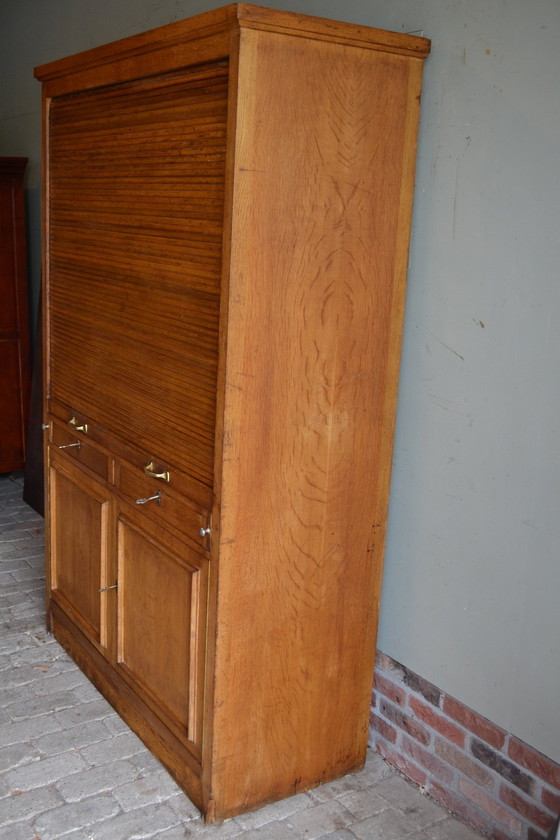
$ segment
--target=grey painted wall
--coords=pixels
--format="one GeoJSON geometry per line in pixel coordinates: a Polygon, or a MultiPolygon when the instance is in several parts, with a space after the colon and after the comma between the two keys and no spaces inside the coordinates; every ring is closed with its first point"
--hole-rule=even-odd
{"type": "MultiPolygon", "coordinates": [[[[556,421],[560,413],[560,161],[560,3],[552,0],[279,0],[269,5],[401,31],[423,31],[434,43],[426,67],[393,479],[379,643],[384,651],[560,763],[560,608],[560,447],[556,421]]],[[[214,7],[212,0],[2,0],[0,7],[0,154],[30,156],[28,183],[31,264],[35,289],[39,278],[40,90],[32,75],[32,66],[214,7]]]]}

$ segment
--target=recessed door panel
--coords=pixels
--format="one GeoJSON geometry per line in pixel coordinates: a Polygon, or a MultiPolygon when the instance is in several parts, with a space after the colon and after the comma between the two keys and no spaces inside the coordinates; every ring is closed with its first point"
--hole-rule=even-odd
{"type": "Polygon", "coordinates": [[[72,466],[53,460],[50,467],[51,545],[51,578],[52,596],[85,634],[100,648],[107,648],[107,599],[113,582],[109,580],[110,511],[111,501],[105,488],[81,474],[72,466]]]}
{"type": "Polygon", "coordinates": [[[180,555],[169,549],[162,542],[126,517],[121,516],[118,524],[119,582],[119,627],[118,658],[120,667],[137,692],[176,733],[194,745],[200,742],[202,705],[203,664],[206,588],[206,562],[194,552],[185,548],[180,555]]]}

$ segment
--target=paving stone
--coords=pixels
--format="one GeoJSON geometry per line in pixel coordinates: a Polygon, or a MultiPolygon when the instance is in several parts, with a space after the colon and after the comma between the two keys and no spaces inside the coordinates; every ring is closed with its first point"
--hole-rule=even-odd
{"type": "MultiPolygon", "coordinates": [[[[113,713],[108,715],[103,722],[104,724],[111,734],[117,735],[119,734],[128,733],[130,730],[128,726],[124,721],[114,710],[113,713]]],[[[146,750],[145,755],[151,755],[146,750]]],[[[157,760],[154,756],[154,761],[158,761],[157,760]]]]}
{"type": "Polygon", "coordinates": [[[447,816],[446,812],[430,798],[420,792],[418,788],[407,782],[395,775],[391,778],[381,781],[376,787],[376,795],[382,798],[394,809],[407,815],[414,824],[417,829],[422,829],[429,825],[433,825],[447,816]]]}
{"type": "MultiPolygon", "coordinates": [[[[72,830],[88,827],[109,820],[119,812],[119,807],[110,794],[101,794],[83,800],[77,803],[63,804],[59,807],[42,814],[35,820],[35,828],[41,840],[59,840],[63,835],[68,833],[72,830]]],[[[109,840],[117,840],[116,835],[109,840]]],[[[96,834],[98,830],[96,826],[96,834]]]]}
{"type": "MultiPolygon", "coordinates": [[[[124,811],[134,810],[146,804],[155,803],[160,803],[178,794],[180,789],[171,777],[166,772],[154,777],[140,778],[118,787],[114,786],[113,793],[114,797],[124,811]]],[[[113,774],[113,764],[109,773],[113,774]]]]}
{"type": "Polygon", "coordinates": [[[290,817],[290,822],[295,829],[299,837],[309,840],[315,840],[324,834],[348,827],[352,821],[352,815],[338,800],[331,800],[297,812],[290,817]]]}
{"type": "MultiPolygon", "coordinates": [[[[110,819],[96,825],[94,834],[95,840],[149,840],[159,832],[178,825],[177,815],[166,805],[151,804],[142,808],[117,815],[110,819]]],[[[47,836],[44,840],[51,840],[47,836]]]]}
{"type": "Polygon", "coordinates": [[[155,835],[152,840],[234,840],[246,840],[246,834],[242,833],[241,829],[232,819],[218,825],[206,825],[199,819],[198,821],[173,827],[155,835]]]}
{"type": "MultiPolygon", "coordinates": [[[[241,836],[244,840],[300,840],[301,835],[292,827],[288,821],[278,821],[270,822],[260,828],[245,830],[241,836]]],[[[306,837],[316,836],[317,835],[305,834],[306,837]]]]}
{"type": "Polygon", "coordinates": [[[365,820],[352,824],[352,831],[359,840],[373,840],[400,840],[405,837],[409,838],[412,833],[419,828],[412,819],[408,818],[401,812],[390,809],[386,809],[378,814],[365,820]]]}
{"type": "Polygon", "coordinates": [[[73,690],[69,690],[52,693],[44,696],[29,697],[25,698],[21,697],[14,702],[6,706],[5,710],[12,720],[15,722],[36,717],[44,714],[46,709],[50,712],[57,712],[67,709],[72,709],[76,704],[77,698],[73,690]]]}
{"type": "Polygon", "coordinates": [[[288,817],[295,813],[312,807],[316,804],[307,793],[303,793],[279,801],[271,804],[252,812],[234,818],[244,830],[253,830],[272,822],[279,821],[288,817]]]}
{"type": "MultiPolygon", "coordinates": [[[[200,813],[196,807],[181,790],[180,792],[166,800],[166,804],[174,811],[182,823],[189,823],[193,821],[201,821],[200,813]]],[[[167,771],[161,771],[165,773],[167,771]]]]}
{"type": "Polygon", "coordinates": [[[0,774],[8,770],[12,770],[20,766],[39,759],[41,754],[38,750],[28,743],[20,743],[3,747],[0,751],[0,774]]]}
{"type": "Polygon", "coordinates": [[[0,817],[0,827],[9,825],[23,821],[49,810],[62,803],[61,797],[54,788],[43,788],[19,794],[13,794],[1,800],[0,817]]]}
{"type": "Polygon", "coordinates": [[[37,840],[37,834],[29,822],[21,822],[23,823],[11,824],[0,829],[0,840],[37,840]]]}
{"type": "Polygon", "coordinates": [[[42,736],[34,740],[34,746],[39,753],[47,756],[59,754],[71,750],[77,750],[98,743],[109,740],[110,736],[102,721],[92,721],[90,722],[42,736]]]}
{"type": "Polygon", "coordinates": [[[76,694],[77,698],[80,703],[87,703],[102,699],[106,704],[106,702],[100,693],[90,681],[84,677],[76,688],[76,694]]]}
{"type": "Polygon", "coordinates": [[[0,727],[0,748],[4,746],[9,745],[27,742],[42,735],[56,731],[61,729],[60,723],[56,719],[54,713],[34,717],[32,720],[21,721],[17,723],[11,723],[0,727]]]}
{"type": "Polygon", "coordinates": [[[448,818],[432,827],[426,829],[426,837],[430,840],[480,840],[480,835],[472,829],[454,819],[448,818]]]}
{"type": "Polygon", "coordinates": [[[85,768],[86,764],[77,752],[70,752],[65,754],[28,763],[16,769],[5,773],[5,780],[11,789],[25,791],[48,786],[70,774],[75,773],[85,768]]]}
{"type": "MultiPolygon", "coordinates": [[[[146,749],[130,756],[130,761],[137,768],[139,776],[155,774],[165,771],[161,762],[151,753],[146,749]]],[[[112,737],[111,733],[113,728],[114,717],[103,720],[103,725],[106,729],[106,733],[107,737],[112,737]]],[[[118,729],[119,734],[129,729],[120,718],[116,718],[125,728],[124,730],[118,729]]]]}
{"type": "Polygon", "coordinates": [[[99,698],[92,701],[84,703],[79,703],[72,708],[65,709],[55,715],[63,727],[69,727],[95,720],[103,720],[112,709],[104,698],[99,698]]]}
{"type": "Polygon", "coordinates": [[[361,821],[369,817],[377,814],[388,807],[387,802],[370,789],[347,792],[336,799],[353,815],[354,821],[361,821]]]}
{"type": "Polygon", "coordinates": [[[109,740],[95,744],[81,750],[81,754],[89,765],[95,766],[108,763],[120,759],[128,759],[138,753],[142,753],[146,749],[140,740],[130,730],[109,740]]]}
{"type": "Polygon", "coordinates": [[[80,670],[73,670],[57,674],[51,676],[48,672],[43,674],[41,678],[35,684],[33,689],[35,694],[39,696],[45,696],[58,691],[64,690],[75,689],[82,684],[86,677],[80,670]]]}
{"type": "Polygon", "coordinates": [[[129,762],[123,761],[115,761],[110,764],[99,767],[85,769],[80,772],[76,772],[66,776],[58,781],[56,785],[65,802],[76,802],[95,794],[111,791],[115,800],[119,803],[119,797],[115,795],[119,787],[136,778],[137,772],[133,765],[129,762]]]}

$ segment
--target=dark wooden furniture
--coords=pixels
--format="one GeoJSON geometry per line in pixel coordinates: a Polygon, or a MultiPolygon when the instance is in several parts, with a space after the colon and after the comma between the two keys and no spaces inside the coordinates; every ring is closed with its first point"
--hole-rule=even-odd
{"type": "Polygon", "coordinates": [[[30,359],[28,296],[26,260],[26,236],[24,194],[23,182],[27,159],[23,157],[0,157],[0,473],[22,470],[25,462],[31,376],[30,359]]]}
{"type": "Polygon", "coordinates": [[[361,766],[365,758],[390,471],[422,66],[429,41],[240,3],[44,66],[36,71],[44,89],[46,423],[48,427],[48,616],[53,631],[110,701],[171,771],[211,822],[313,786],[361,766]]]}

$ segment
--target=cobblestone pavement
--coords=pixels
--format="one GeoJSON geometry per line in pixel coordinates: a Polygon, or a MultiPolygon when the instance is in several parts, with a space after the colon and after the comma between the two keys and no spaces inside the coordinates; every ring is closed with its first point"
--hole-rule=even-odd
{"type": "Polygon", "coordinates": [[[335,782],[215,826],[204,825],[197,811],[156,759],[144,747],[51,636],[47,634],[44,624],[43,520],[22,501],[22,477],[18,475],[0,475],[0,840],[184,840],[189,837],[210,840],[379,840],[475,840],[477,836],[409,784],[372,752],[364,770],[335,782]]]}

